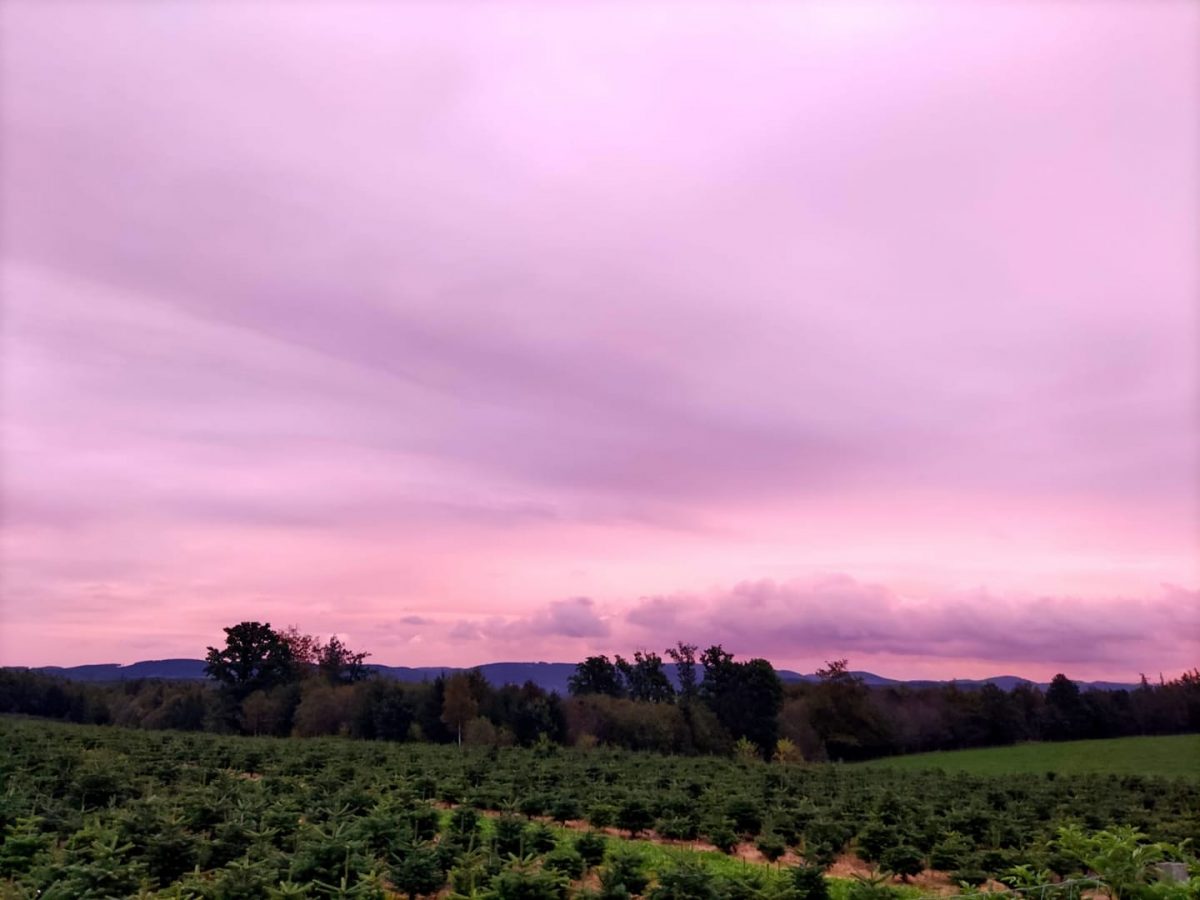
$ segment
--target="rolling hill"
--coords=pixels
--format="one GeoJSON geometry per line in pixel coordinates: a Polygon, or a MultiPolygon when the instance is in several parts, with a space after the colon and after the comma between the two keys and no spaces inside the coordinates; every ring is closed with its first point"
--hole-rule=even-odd
{"type": "MultiPolygon", "coordinates": [[[[204,661],[200,659],[178,658],[172,659],[139,661],[128,665],[98,664],[64,667],[53,666],[35,667],[35,671],[84,682],[109,682],[151,678],[170,680],[198,680],[204,678],[204,661]]],[[[477,667],[492,685],[534,683],[544,689],[566,695],[568,680],[575,670],[575,664],[558,662],[495,662],[481,665],[477,667]]],[[[443,666],[416,667],[373,665],[368,667],[384,676],[405,682],[418,682],[461,671],[463,667],[443,666]]],[[[965,690],[977,689],[989,683],[1009,691],[1019,684],[1032,684],[1031,680],[1009,675],[974,680],[956,679],[952,682],[965,690]]],[[[928,680],[907,681],[887,678],[869,672],[857,671],[852,673],[872,687],[901,686],[920,688],[946,683],[928,680]]],[[[1135,688],[1134,684],[1101,681],[1097,682],[1078,682],[1081,689],[1117,690],[1135,688]]],[[[799,673],[789,670],[777,670],[784,682],[816,681],[817,675],[799,673]]],[[[664,667],[674,678],[674,666],[669,664],[664,667]]]]}

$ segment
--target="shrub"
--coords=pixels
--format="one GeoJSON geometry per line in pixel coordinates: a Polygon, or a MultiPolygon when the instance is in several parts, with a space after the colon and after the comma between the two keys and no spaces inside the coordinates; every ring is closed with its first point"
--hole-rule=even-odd
{"type": "Polygon", "coordinates": [[[416,896],[436,893],[444,884],[446,879],[445,874],[440,865],[436,851],[432,848],[423,846],[412,846],[398,852],[388,873],[394,886],[413,900],[416,896]]]}
{"type": "Polygon", "coordinates": [[[525,852],[531,852],[539,854],[549,853],[557,847],[557,840],[554,830],[544,823],[537,823],[530,826],[525,832],[525,852]]]}
{"type": "Polygon", "coordinates": [[[557,847],[545,857],[544,864],[546,868],[558,872],[570,879],[579,879],[585,872],[585,861],[581,854],[575,849],[571,847],[557,847]]]}
{"type": "Polygon", "coordinates": [[[365,871],[368,863],[362,853],[365,844],[352,838],[348,829],[340,824],[318,828],[309,825],[291,857],[290,878],[301,882],[322,881],[335,881],[348,871],[357,874],[360,870],[365,871]]]}
{"type": "Polygon", "coordinates": [[[1011,852],[996,848],[990,848],[978,852],[975,856],[978,866],[988,872],[990,876],[995,876],[1011,868],[1017,861],[1011,852]]]}
{"type": "Polygon", "coordinates": [[[869,862],[877,862],[881,860],[885,851],[902,843],[902,839],[896,827],[877,820],[871,820],[859,831],[856,842],[859,855],[869,862]]]}
{"type": "Polygon", "coordinates": [[[555,821],[562,823],[580,818],[581,814],[581,808],[579,802],[573,798],[569,797],[558,797],[550,804],[550,814],[555,821]]]}
{"type": "Polygon", "coordinates": [[[448,829],[450,835],[461,840],[469,838],[478,832],[480,818],[479,813],[471,807],[459,807],[452,812],[449,820],[448,829]]]}
{"type": "Polygon", "coordinates": [[[732,823],[734,828],[739,832],[746,835],[757,835],[762,828],[762,816],[761,809],[759,804],[747,798],[740,797],[732,799],[726,806],[725,815],[732,823]]]}
{"type": "Polygon", "coordinates": [[[727,854],[732,853],[738,844],[739,836],[727,822],[722,821],[709,828],[707,835],[709,841],[720,851],[727,854]]]}
{"type": "Polygon", "coordinates": [[[597,803],[590,807],[587,813],[587,820],[594,828],[601,829],[611,826],[616,821],[616,808],[610,804],[604,803],[597,803]]]}
{"type": "Polygon", "coordinates": [[[715,878],[696,862],[691,861],[680,863],[661,873],[655,886],[647,895],[647,900],[724,900],[722,893],[718,891],[715,878]]]}
{"type": "Polygon", "coordinates": [[[462,897],[472,897],[477,895],[485,885],[487,885],[497,872],[489,869],[480,858],[471,858],[451,870],[449,874],[449,880],[453,893],[462,897]]]}
{"type": "Polygon", "coordinates": [[[630,895],[641,895],[650,881],[645,869],[646,865],[645,857],[640,853],[631,849],[625,849],[611,854],[608,865],[600,872],[601,896],[612,898],[621,896],[623,891],[630,895]]]}
{"type": "Polygon", "coordinates": [[[597,832],[589,831],[578,836],[574,842],[575,849],[589,867],[599,865],[603,860],[607,844],[605,837],[597,832]]]}
{"type": "Polygon", "coordinates": [[[787,814],[778,814],[769,818],[764,826],[765,830],[782,838],[787,846],[794,846],[799,842],[801,835],[800,828],[795,816],[787,814]]]}
{"type": "Polygon", "coordinates": [[[830,818],[818,818],[808,823],[804,830],[806,848],[813,848],[824,845],[828,847],[827,852],[831,854],[830,861],[839,854],[853,835],[853,829],[842,821],[830,818]]]}
{"type": "Polygon", "coordinates": [[[759,748],[746,737],[741,737],[735,742],[733,747],[734,755],[738,760],[745,762],[751,762],[759,760],[762,758],[759,748]]]}
{"type": "Polygon", "coordinates": [[[956,832],[949,832],[931,848],[929,860],[931,868],[941,871],[953,871],[963,867],[973,850],[973,844],[962,835],[956,832]]]}
{"type": "Polygon", "coordinates": [[[42,831],[42,818],[34,816],[17,819],[5,827],[3,839],[0,843],[0,877],[10,877],[27,872],[36,860],[50,849],[53,842],[51,835],[42,831]]]}
{"type": "Polygon", "coordinates": [[[900,895],[899,891],[887,884],[883,876],[876,875],[871,877],[857,876],[851,881],[846,896],[848,900],[896,900],[900,895]]]}
{"type": "Polygon", "coordinates": [[[1177,849],[1163,843],[1147,843],[1145,834],[1131,826],[1120,826],[1086,835],[1077,825],[1059,827],[1057,844],[1062,851],[1077,860],[1102,880],[1113,900],[1120,900],[1133,894],[1137,888],[1147,882],[1151,866],[1167,858],[1169,854],[1178,855],[1177,849]]]}
{"type": "Polygon", "coordinates": [[[790,870],[792,886],[795,892],[795,900],[829,900],[829,886],[822,869],[814,866],[800,866],[790,870]]]}
{"type": "Polygon", "coordinates": [[[413,837],[418,841],[430,841],[438,836],[440,829],[440,816],[437,810],[427,803],[417,803],[403,812],[403,821],[410,826],[413,837]]]}
{"type": "Polygon", "coordinates": [[[493,844],[497,853],[503,856],[512,855],[521,855],[524,851],[526,824],[524,820],[512,815],[501,815],[495,822],[493,833],[493,844]]]}
{"type": "Polygon", "coordinates": [[[520,865],[507,867],[492,879],[490,895],[495,900],[566,900],[568,893],[568,881],[560,874],[550,870],[520,865]]]}
{"type": "Polygon", "coordinates": [[[824,842],[805,841],[802,855],[808,865],[816,867],[823,871],[836,861],[839,851],[831,844],[824,842]]]}
{"type": "Polygon", "coordinates": [[[521,813],[527,816],[534,816],[543,815],[546,811],[548,804],[548,800],[543,794],[533,793],[522,797],[519,803],[519,809],[521,813]]]}
{"type": "Polygon", "coordinates": [[[762,876],[762,869],[747,866],[737,873],[728,873],[716,878],[718,890],[724,900],[760,900],[767,896],[771,896],[771,887],[762,876]]]}
{"type": "Polygon", "coordinates": [[[905,844],[891,847],[884,851],[880,860],[882,868],[886,871],[900,876],[907,881],[909,877],[916,875],[924,870],[924,860],[920,851],[915,847],[905,844]]]}
{"type": "Polygon", "coordinates": [[[984,884],[988,881],[988,874],[980,868],[968,867],[953,872],[951,877],[957,884],[973,887],[977,887],[984,884]]]}
{"type": "Polygon", "coordinates": [[[691,840],[697,837],[699,830],[699,825],[693,817],[686,815],[673,815],[662,819],[656,825],[656,832],[663,838],[675,840],[691,840]]]}
{"type": "Polygon", "coordinates": [[[768,833],[760,836],[755,846],[769,862],[774,863],[786,853],[787,849],[787,845],[784,839],[777,835],[768,833]]]}
{"type": "Polygon", "coordinates": [[[616,820],[617,826],[629,832],[632,837],[649,828],[654,824],[654,816],[645,801],[639,798],[631,798],[622,803],[617,811],[616,820]]]}
{"type": "Polygon", "coordinates": [[[788,738],[784,737],[779,739],[776,743],[772,758],[777,763],[791,764],[802,763],[804,760],[802,753],[794,742],[788,738]]]}

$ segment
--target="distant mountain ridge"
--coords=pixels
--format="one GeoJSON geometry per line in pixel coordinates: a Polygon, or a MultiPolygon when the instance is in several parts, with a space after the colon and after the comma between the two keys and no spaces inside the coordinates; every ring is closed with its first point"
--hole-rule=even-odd
{"type": "MultiPolygon", "coordinates": [[[[574,663],[526,662],[496,662],[473,667],[434,666],[416,667],[373,665],[368,667],[384,676],[406,682],[418,682],[477,667],[491,685],[520,684],[531,681],[543,689],[566,695],[568,680],[575,670],[574,663]]],[[[114,682],[150,678],[169,680],[199,680],[205,678],[203,659],[173,659],[140,661],[128,665],[98,664],[64,667],[52,666],[7,668],[30,668],[34,671],[83,682],[114,682]]],[[[951,683],[969,691],[991,683],[1008,692],[1020,684],[1033,684],[1044,689],[1049,683],[1038,683],[1011,674],[979,679],[922,680],[897,680],[862,671],[851,672],[872,687],[896,686],[929,687],[951,683]]],[[[1077,682],[1081,689],[1118,690],[1136,688],[1137,684],[1105,681],[1084,682],[1077,682]]],[[[777,669],[779,676],[784,682],[817,681],[817,675],[777,669]]],[[[676,669],[668,663],[665,670],[674,678],[676,669]]]]}

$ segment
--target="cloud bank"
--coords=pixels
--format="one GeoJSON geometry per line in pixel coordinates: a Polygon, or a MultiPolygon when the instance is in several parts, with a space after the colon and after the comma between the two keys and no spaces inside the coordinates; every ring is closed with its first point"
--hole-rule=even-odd
{"type": "Polygon", "coordinates": [[[641,598],[636,604],[603,609],[586,597],[554,602],[527,616],[456,624],[450,637],[492,641],[517,648],[539,639],[569,648],[579,656],[599,652],[629,654],[634,647],[662,651],[679,640],[705,647],[717,643],[743,657],[755,655],[811,672],[830,659],[881,660],[919,672],[947,671],[947,665],[969,666],[978,673],[1003,674],[1013,668],[1047,677],[1060,670],[1108,668],[1130,681],[1142,672],[1127,669],[1129,659],[1143,659],[1148,675],[1183,672],[1200,658],[1200,592],[1166,584],[1148,597],[999,596],[982,591],[942,597],[906,597],[883,585],[861,582],[843,573],[787,581],[745,581],[723,590],[641,598]]]}

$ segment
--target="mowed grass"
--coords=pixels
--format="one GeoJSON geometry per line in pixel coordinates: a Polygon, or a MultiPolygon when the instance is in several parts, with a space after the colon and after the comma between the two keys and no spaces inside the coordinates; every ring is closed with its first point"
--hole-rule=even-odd
{"type": "Polygon", "coordinates": [[[980,775],[1035,774],[1050,772],[1067,775],[1080,774],[1151,775],[1200,780],[1200,734],[1191,734],[1047,743],[1027,743],[1007,747],[937,752],[893,757],[861,764],[903,770],[939,768],[948,772],[963,772],[980,775]]]}

